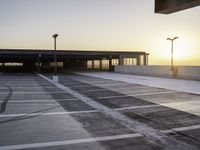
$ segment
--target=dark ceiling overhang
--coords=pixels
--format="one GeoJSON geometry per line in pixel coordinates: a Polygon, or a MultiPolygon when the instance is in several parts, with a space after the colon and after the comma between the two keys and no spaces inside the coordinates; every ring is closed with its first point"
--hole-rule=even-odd
{"type": "Polygon", "coordinates": [[[166,14],[168,14],[183,10],[198,6],[200,5],[200,0],[155,0],[155,13],[166,14]]]}
{"type": "MultiPolygon", "coordinates": [[[[111,56],[113,59],[121,57],[120,56],[120,55],[127,56],[133,56],[148,55],[148,53],[141,51],[101,51],[95,50],[91,51],[77,50],[57,50],[56,52],[58,61],[59,60],[70,59],[102,59],[104,58],[109,59],[111,56]]],[[[10,62],[16,61],[17,62],[21,60],[37,61],[39,58],[43,60],[53,60],[54,58],[55,51],[54,50],[50,50],[26,49],[0,49],[0,64],[1,62],[1,61],[10,62]]]]}

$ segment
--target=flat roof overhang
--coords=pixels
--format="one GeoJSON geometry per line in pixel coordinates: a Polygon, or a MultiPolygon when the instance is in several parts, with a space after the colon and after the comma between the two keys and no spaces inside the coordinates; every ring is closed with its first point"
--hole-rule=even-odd
{"type": "Polygon", "coordinates": [[[200,0],[155,0],[155,13],[164,14],[168,14],[176,12],[187,9],[198,6],[200,5],[200,0]]]}
{"type": "MultiPolygon", "coordinates": [[[[92,51],[74,50],[58,50],[56,51],[57,55],[57,58],[61,60],[64,59],[95,59],[108,58],[112,57],[113,58],[117,58],[121,55],[147,55],[147,53],[146,52],[134,51],[94,51],[96,50],[92,51]]],[[[41,50],[35,49],[37,50],[31,49],[0,49],[0,59],[3,60],[11,61],[24,60],[35,60],[39,58],[39,57],[44,60],[51,59],[51,60],[54,59],[55,50],[41,50]]]]}

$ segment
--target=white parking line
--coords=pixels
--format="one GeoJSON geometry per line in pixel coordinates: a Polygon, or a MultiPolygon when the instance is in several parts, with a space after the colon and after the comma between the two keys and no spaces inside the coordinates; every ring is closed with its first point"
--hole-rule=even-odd
{"type": "Polygon", "coordinates": [[[132,96],[139,96],[152,95],[159,94],[172,93],[178,93],[178,91],[163,91],[159,92],[153,92],[149,93],[148,91],[148,93],[134,94],[123,95],[117,96],[113,96],[101,97],[96,98],[98,99],[102,99],[115,98],[120,98],[132,96]]]}
{"type": "Polygon", "coordinates": [[[8,83],[15,84],[21,84],[21,83],[25,84],[23,83],[27,84],[32,83],[37,84],[35,83],[39,84],[37,83],[41,84],[46,83],[47,84],[49,83],[43,80],[37,81],[36,80],[30,81],[22,80],[20,81],[19,79],[15,79],[15,80],[10,81],[12,80],[1,80],[0,82],[6,83],[10,84],[8,83]]]}
{"type": "Polygon", "coordinates": [[[186,143],[181,142],[169,137],[155,129],[143,123],[139,122],[135,120],[132,120],[124,115],[117,111],[115,111],[97,102],[92,99],[73,90],[57,82],[54,82],[46,77],[40,74],[39,75],[39,76],[48,81],[52,83],[58,87],[69,93],[70,93],[87,104],[96,109],[108,115],[109,115],[120,122],[124,125],[128,127],[128,128],[140,133],[148,138],[150,138],[152,141],[162,145],[165,149],[172,150],[177,149],[175,150],[192,149],[196,149],[194,146],[186,143]]]}
{"type": "MultiPolygon", "coordinates": [[[[98,84],[98,86],[104,86],[102,87],[107,86],[119,85],[128,84],[126,83],[114,83],[106,84],[108,83],[104,84],[98,84]]],[[[74,87],[83,87],[92,86],[90,85],[78,85],[74,86],[69,86],[73,88],[74,87]]],[[[87,84],[87,83],[86,82],[86,84],[87,84]]]]}
{"type": "MultiPolygon", "coordinates": [[[[54,102],[69,101],[79,101],[79,99],[73,98],[71,99],[64,99],[54,100],[56,99],[48,100],[10,100],[9,103],[42,103],[40,102],[44,103],[49,102],[54,102]]],[[[4,102],[2,101],[0,101],[0,102],[4,102]]]]}
{"type": "MultiPolygon", "coordinates": [[[[12,94],[45,94],[58,93],[64,93],[69,94],[63,91],[49,92],[45,92],[47,91],[43,92],[12,92],[12,94]]],[[[10,92],[0,92],[0,94],[7,94],[10,92]]]]}
{"type": "MultiPolygon", "coordinates": [[[[34,85],[38,86],[39,85],[40,86],[53,85],[49,83],[44,83],[40,84],[40,83],[35,84],[29,83],[23,83],[23,81],[20,83],[15,83],[17,84],[9,83],[5,83],[6,85],[11,86],[22,86],[20,85],[25,86],[36,86],[34,85]]],[[[34,83],[35,83],[35,82],[34,81],[34,83]]]]}
{"type": "Polygon", "coordinates": [[[167,134],[171,133],[175,131],[179,132],[184,131],[188,131],[198,129],[200,129],[200,125],[196,125],[192,126],[189,126],[185,127],[173,128],[168,130],[164,130],[160,132],[167,134]]]}
{"type": "MultiPolygon", "coordinates": [[[[148,88],[150,87],[144,87],[146,86],[142,87],[121,87],[109,88],[110,91],[111,90],[119,90],[128,89],[126,90],[131,89],[137,89],[135,90],[139,89],[143,89],[148,88]]],[[[95,89],[97,90],[93,89],[95,90],[91,90],[81,91],[84,92],[89,92],[98,91],[102,91],[109,90],[106,88],[102,89],[95,89]]]]}
{"type": "Polygon", "coordinates": [[[117,83],[113,82],[115,83],[110,83],[102,84],[98,84],[98,86],[103,86],[101,87],[108,86],[113,86],[114,85],[115,86],[120,85],[118,86],[123,85],[127,85],[127,83],[117,83]]]}
{"type": "Polygon", "coordinates": [[[17,80],[19,82],[42,82],[40,81],[44,82],[42,81],[46,82],[44,80],[38,79],[33,80],[32,78],[30,79],[26,79],[22,78],[24,79],[22,80],[18,78],[8,78],[4,77],[6,78],[1,79],[3,78],[0,78],[0,82],[4,82],[8,81],[13,82],[11,81],[15,82],[17,80]]]}
{"type": "Polygon", "coordinates": [[[64,112],[56,112],[42,113],[33,113],[27,114],[29,113],[25,114],[8,114],[0,115],[0,118],[15,117],[21,117],[36,116],[42,116],[57,115],[71,114],[84,113],[89,113],[100,112],[97,110],[87,110],[83,111],[78,111],[64,112]]]}
{"type": "Polygon", "coordinates": [[[122,94],[126,94],[130,95],[135,94],[139,94],[142,93],[140,94],[144,94],[148,93],[146,94],[151,93],[157,92],[155,93],[160,92],[166,92],[166,90],[153,88],[143,88],[139,89],[140,88],[133,90],[120,91],[116,91],[122,93],[122,94]],[[145,91],[140,91],[140,90],[144,90],[145,91]],[[140,93],[138,93],[139,91],[140,93]]]}
{"type": "MultiPolygon", "coordinates": [[[[142,137],[142,135],[138,133],[133,133],[135,134],[130,134],[116,135],[112,136],[96,137],[92,138],[76,139],[72,140],[56,141],[46,142],[40,143],[22,144],[16,145],[0,146],[0,150],[12,150],[25,149],[38,148],[47,147],[56,146],[60,146],[76,144],[88,143],[95,142],[107,141],[114,140],[125,139],[129,138],[133,138],[142,137]]],[[[194,125],[196,126],[191,126],[185,127],[175,128],[168,130],[161,130],[160,132],[164,133],[165,134],[173,133],[175,131],[179,131],[179,132],[183,131],[187,131],[191,130],[200,129],[200,125],[194,125]]]]}
{"type": "Polygon", "coordinates": [[[97,97],[97,99],[105,99],[114,98],[118,98],[129,97],[131,95],[122,95],[118,96],[111,96],[101,97],[97,97]]]}
{"type": "Polygon", "coordinates": [[[121,110],[135,109],[142,108],[144,108],[157,107],[162,105],[158,105],[154,104],[156,105],[151,105],[137,106],[125,107],[113,109],[114,110],[120,111],[121,110]]]}
{"type": "Polygon", "coordinates": [[[129,138],[133,138],[140,137],[143,135],[136,133],[134,134],[128,134],[120,135],[110,136],[98,137],[90,138],[78,139],[72,140],[58,141],[48,142],[40,143],[26,144],[14,145],[6,146],[2,146],[1,145],[0,150],[13,150],[22,149],[39,148],[44,147],[57,146],[68,145],[77,144],[93,142],[107,141],[112,140],[124,139],[129,138]]]}
{"type": "MultiPolygon", "coordinates": [[[[59,89],[57,87],[53,86],[44,87],[40,86],[33,86],[29,87],[25,86],[18,86],[14,87],[10,87],[14,90],[21,89],[59,89]]],[[[0,87],[0,89],[8,89],[5,87],[0,87]]]]}
{"type": "Polygon", "coordinates": [[[79,87],[87,87],[92,85],[79,85],[71,86],[66,84],[66,85],[72,87],[72,88],[76,87],[74,88],[79,87]]]}
{"type": "Polygon", "coordinates": [[[131,94],[131,96],[139,96],[152,95],[160,94],[173,93],[179,93],[179,91],[161,91],[159,92],[153,92],[140,94],[131,94]]]}

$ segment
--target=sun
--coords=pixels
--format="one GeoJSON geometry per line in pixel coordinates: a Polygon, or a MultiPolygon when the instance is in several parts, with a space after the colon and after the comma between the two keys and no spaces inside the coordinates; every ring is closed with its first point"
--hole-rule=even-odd
{"type": "MultiPolygon", "coordinates": [[[[174,65],[178,65],[187,64],[185,63],[191,60],[196,56],[194,52],[195,46],[194,41],[190,41],[189,39],[182,37],[175,40],[174,39],[173,52],[174,65]]],[[[153,59],[158,60],[160,60],[161,64],[163,64],[170,65],[171,55],[171,41],[168,41],[165,39],[158,38],[160,39],[156,39],[156,40],[154,43],[153,59]]]]}
{"type": "Polygon", "coordinates": [[[190,51],[191,47],[189,43],[184,42],[180,41],[177,41],[177,43],[175,43],[174,48],[174,59],[178,60],[182,60],[186,59],[190,57],[189,54],[190,56],[190,51]]]}

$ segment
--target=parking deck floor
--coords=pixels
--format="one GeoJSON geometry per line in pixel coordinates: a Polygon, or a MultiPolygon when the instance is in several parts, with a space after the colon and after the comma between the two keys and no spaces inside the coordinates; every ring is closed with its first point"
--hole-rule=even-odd
{"type": "Polygon", "coordinates": [[[73,74],[59,74],[59,83],[55,83],[51,81],[51,75],[21,74],[6,74],[2,73],[0,77],[0,150],[17,149],[59,150],[57,149],[78,150],[153,150],[175,149],[196,150],[200,149],[200,95],[186,92],[163,88],[153,87],[128,82],[89,76],[73,74]]]}

